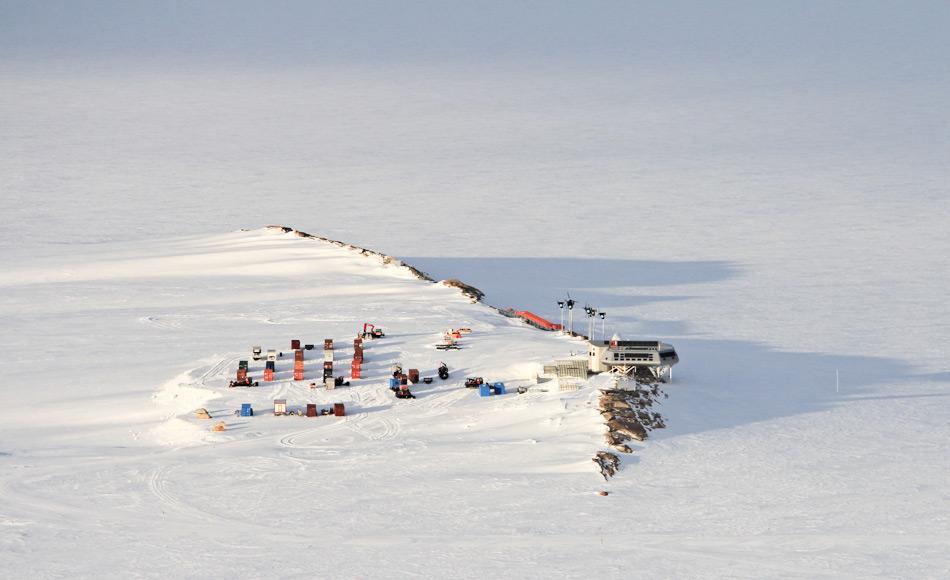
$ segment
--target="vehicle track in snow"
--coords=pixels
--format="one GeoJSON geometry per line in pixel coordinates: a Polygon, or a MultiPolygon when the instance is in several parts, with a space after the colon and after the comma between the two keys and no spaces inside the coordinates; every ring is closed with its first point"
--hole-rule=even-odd
{"type": "Polygon", "coordinates": [[[215,388],[207,383],[208,380],[219,375],[225,377],[224,371],[226,367],[238,359],[225,357],[227,358],[223,358],[213,365],[198,378],[196,382],[202,386],[210,388],[215,388]]]}
{"type": "Polygon", "coordinates": [[[387,411],[380,411],[375,415],[366,420],[347,425],[352,431],[372,441],[382,441],[394,439],[401,431],[401,426],[397,420],[383,415],[387,411]]]}
{"type": "Polygon", "coordinates": [[[441,393],[431,395],[423,399],[425,406],[423,411],[423,416],[428,417],[439,415],[447,411],[451,407],[455,405],[472,393],[472,390],[459,386],[459,388],[441,393]],[[430,398],[432,402],[427,402],[430,398]]]}
{"type": "MultiPolygon", "coordinates": [[[[306,445],[306,440],[311,436],[318,436],[322,437],[343,428],[366,419],[365,413],[362,414],[347,415],[331,424],[316,424],[306,429],[290,433],[283,436],[278,439],[278,444],[283,447],[301,449],[320,449],[332,447],[327,445],[320,445],[316,446],[306,445]]],[[[313,420],[320,421],[323,417],[305,418],[305,420],[313,420]]]]}
{"type": "Polygon", "coordinates": [[[237,525],[253,529],[257,534],[262,530],[270,530],[271,528],[250,521],[223,516],[182,500],[170,492],[168,488],[169,478],[169,473],[173,471],[173,466],[165,465],[152,470],[149,475],[147,485],[149,491],[159,500],[163,515],[166,509],[173,512],[191,517],[197,516],[201,519],[209,523],[231,526],[237,525]]]}

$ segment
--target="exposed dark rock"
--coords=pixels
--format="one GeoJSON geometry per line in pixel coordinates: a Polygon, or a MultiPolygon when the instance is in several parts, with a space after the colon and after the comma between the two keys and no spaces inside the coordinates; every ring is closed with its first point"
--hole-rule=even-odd
{"type": "Polygon", "coordinates": [[[454,278],[452,279],[442,280],[442,284],[453,287],[459,288],[463,294],[469,297],[475,301],[481,301],[484,297],[484,293],[478,289],[454,278]]]}
{"type": "Polygon", "coordinates": [[[620,465],[620,461],[619,457],[612,453],[603,451],[599,451],[592,460],[598,465],[605,480],[607,480],[617,472],[620,465]]]}
{"type": "MultiPolygon", "coordinates": [[[[601,390],[600,412],[604,419],[607,429],[605,436],[606,443],[619,452],[632,454],[633,450],[625,443],[630,440],[642,441],[646,439],[649,431],[665,427],[665,423],[660,413],[651,410],[652,405],[665,395],[657,384],[643,385],[637,383],[635,388],[630,390],[617,388],[601,390]]],[[[601,471],[607,479],[617,470],[615,466],[612,471],[601,464],[601,471]]],[[[600,464],[602,459],[599,453],[594,460],[600,464]]]]}

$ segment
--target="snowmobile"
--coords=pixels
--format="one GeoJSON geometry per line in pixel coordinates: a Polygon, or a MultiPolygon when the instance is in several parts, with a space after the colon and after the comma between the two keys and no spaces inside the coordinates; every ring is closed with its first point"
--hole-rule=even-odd
{"type": "Polygon", "coordinates": [[[396,398],[403,399],[415,399],[415,397],[410,391],[407,387],[405,388],[401,388],[395,391],[396,398]]]}
{"type": "Polygon", "coordinates": [[[447,380],[449,377],[449,371],[447,365],[443,362],[438,368],[438,375],[441,380],[447,380]]]}
{"type": "Polygon", "coordinates": [[[477,388],[484,383],[483,377],[468,377],[465,382],[465,388],[477,388]]]}

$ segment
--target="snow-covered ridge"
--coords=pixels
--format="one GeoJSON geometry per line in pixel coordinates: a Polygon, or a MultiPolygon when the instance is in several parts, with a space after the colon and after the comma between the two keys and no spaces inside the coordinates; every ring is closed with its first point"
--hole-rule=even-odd
{"type": "MultiPolygon", "coordinates": [[[[312,239],[357,251],[365,256],[370,256],[379,258],[382,264],[391,265],[404,268],[418,279],[434,283],[438,282],[425,272],[393,256],[337,240],[311,234],[287,226],[275,225],[267,225],[268,230],[294,234],[298,237],[312,239]]],[[[466,284],[458,279],[453,278],[441,281],[444,285],[459,288],[462,294],[477,302],[484,298],[484,293],[470,285],[466,284]]]]}

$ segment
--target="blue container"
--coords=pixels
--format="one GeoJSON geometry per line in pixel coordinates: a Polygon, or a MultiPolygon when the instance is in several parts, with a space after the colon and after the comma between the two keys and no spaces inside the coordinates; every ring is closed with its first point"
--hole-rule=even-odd
{"type": "Polygon", "coordinates": [[[506,394],[506,391],[504,383],[499,382],[495,382],[493,386],[496,395],[502,395],[506,394]]]}
{"type": "Polygon", "coordinates": [[[252,407],[250,403],[243,403],[241,406],[240,416],[244,417],[253,416],[253,411],[252,407]]]}
{"type": "Polygon", "coordinates": [[[399,379],[393,377],[389,379],[389,389],[394,390],[398,389],[399,385],[400,384],[399,379]]]}
{"type": "Polygon", "coordinates": [[[275,370],[275,361],[266,361],[266,369],[275,370]]]}
{"type": "Polygon", "coordinates": [[[487,383],[484,383],[479,386],[479,394],[483,397],[487,397],[491,396],[491,385],[487,383]]]}

